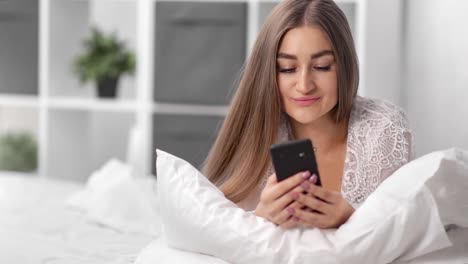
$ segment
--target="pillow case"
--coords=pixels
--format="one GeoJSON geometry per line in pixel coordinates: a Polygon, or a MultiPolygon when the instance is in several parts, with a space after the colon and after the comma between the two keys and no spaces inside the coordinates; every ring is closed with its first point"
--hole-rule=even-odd
{"type": "Polygon", "coordinates": [[[115,229],[125,233],[133,233],[148,234],[155,237],[159,235],[161,226],[159,217],[156,187],[156,181],[154,177],[148,177],[138,176],[133,172],[132,167],[116,159],[111,159],[91,175],[86,184],[85,188],[71,195],[66,201],[66,205],[80,210],[84,212],[89,220],[115,229]]]}
{"type": "MultiPolygon", "coordinates": [[[[438,206],[446,205],[447,196],[441,195],[439,191],[444,185],[426,184],[447,176],[451,171],[445,168],[441,171],[442,160],[454,160],[454,164],[458,164],[460,156],[467,157],[466,153],[456,149],[446,151],[429,154],[402,167],[384,182],[361,206],[346,223],[336,230],[300,229],[284,230],[250,212],[246,212],[230,201],[201,173],[185,161],[161,150],[157,150],[157,159],[158,191],[163,234],[168,245],[183,250],[215,256],[228,261],[238,263],[304,263],[320,259],[320,263],[388,263],[395,260],[407,260],[443,248],[450,246],[442,221],[446,215],[439,215],[438,206]]],[[[467,213],[456,213],[461,207],[457,204],[451,204],[446,210],[447,215],[454,214],[458,225],[463,223],[462,219],[467,213]]],[[[459,175],[453,178],[452,187],[456,187],[461,180],[466,182],[468,169],[462,166],[455,166],[459,175]]],[[[454,200],[468,199],[468,195],[457,192],[458,196],[450,197],[454,200]]]]}

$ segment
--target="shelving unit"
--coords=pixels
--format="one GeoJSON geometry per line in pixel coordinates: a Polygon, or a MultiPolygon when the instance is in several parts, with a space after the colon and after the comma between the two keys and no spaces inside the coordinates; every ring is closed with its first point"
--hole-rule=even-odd
{"type": "MultiPolygon", "coordinates": [[[[207,153],[228,110],[228,102],[241,66],[248,55],[264,19],[279,0],[217,0],[175,0],[40,0],[36,10],[39,20],[37,87],[32,87],[27,95],[0,92],[0,118],[3,109],[27,109],[37,124],[33,129],[39,143],[39,166],[37,175],[83,181],[106,161],[114,157],[124,160],[128,158],[128,140],[134,126],[138,127],[138,158],[137,169],[145,174],[154,173],[154,148],[160,148],[179,156],[199,166],[207,153]],[[137,55],[137,68],[134,77],[125,77],[120,81],[118,98],[114,100],[97,99],[93,85],[80,83],[71,70],[72,59],[82,50],[82,40],[86,37],[92,24],[107,32],[116,32],[137,55]]],[[[366,0],[339,0],[338,2],[351,22],[361,61],[364,56],[364,32],[366,0]]],[[[366,90],[361,86],[361,93],[366,90]]]]}
{"type": "MultiPolygon", "coordinates": [[[[0,3],[0,44],[0,135],[19,133],[27,133],[37,140],[39,133],[38,113],[39,105],[37,80],[38,82],[38,32],[37,28],[38,20],[38,1],[33,1],[26,0],[22,1],[4,1],[0,3]]],[[[33,171],[29,173],[12,173],[20,175],[37,175],[37,171],[33,171]]]]}

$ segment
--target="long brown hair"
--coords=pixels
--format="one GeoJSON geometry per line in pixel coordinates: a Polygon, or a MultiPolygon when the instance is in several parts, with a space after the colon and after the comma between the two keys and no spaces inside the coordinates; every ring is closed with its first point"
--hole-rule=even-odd
{"type": "Polygon", "coordinates": [[[223,191],[226,197],[236,203],[241,201],[257,188],[262,181],[270,165],[269,148],[276,140],[282,109],[278,86],[276,81],[277,67],[277,54],[279,45],[285,33],[292,28],[312,25],[319,26],[328,37],[332,46],[337,66],[338,103],[335,109],[335,121],[339,122],[349,116],[357,90],[359,80],[358,63],[351,31],[345,16],[333,0],[285,0],[276,7],[267,19],[260,32],[247,62],[229,110],[216,140],[207,158],[203,171],[206,176],[223,191]]]}

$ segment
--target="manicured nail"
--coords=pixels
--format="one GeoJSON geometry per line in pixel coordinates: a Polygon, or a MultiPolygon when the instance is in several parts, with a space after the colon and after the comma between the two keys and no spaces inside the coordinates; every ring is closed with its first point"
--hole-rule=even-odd
{"type": "Polygon", "coordinates": [[[310,186],[311,185],[307,182],[303,182],[301,185],[301,187],[305,190],[309,190],[310,186]]]}
{"type": "Polygon", "coordinates": [[[308,179],[310,176],[310,172],[308,171],[306,171],[302,173],[302,177],[305,179],[308,179]]]}
{"type": "Polygon", "coordinates": [[[299,194],[295,192],[293,192],[292,194],[291,192],[291,197],[295,200],[297,200],[299,198],[299,194]]]}
{"type": "Polygon", "coordinates": [[[310,176],[309,181],[312,183],[316,183],[317,179],[317,178],[316,174],[312,174],[314,175],[310,176]]]}
{"type": "Polygon", "coordinates": [[[290,214],[294,214],[295,211],[294,208],[290,207],[288,207],[287,210],[290,214]]]}

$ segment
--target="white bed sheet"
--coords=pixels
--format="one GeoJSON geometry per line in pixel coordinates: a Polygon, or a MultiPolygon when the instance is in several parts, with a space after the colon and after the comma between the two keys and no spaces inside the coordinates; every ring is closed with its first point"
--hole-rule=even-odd
{"type": "Polygon", "coordinates": [[[468,264],[468,227],[463,229],[456,229],[448,231],[448,236],[452,243],[452,246],[447,248],[436,251],[416,258],[410,261],[406,262],[399,262],[394,264],[468,264]]]}
{"type": "Polygon", "coordinates": [[[133,233],[125,233],[114,230],[89,221],[83,213],[65,206],[65,200],[73,193],[83,188],[83,184],[13,175],[0,175],[0,263],[24,264],[51,263],[65,263],[69,264],[76,263],[88,264],[95,263],[104,264],[111,263],[116,264],[133,263],[141,249],[148,245],[153,238],[149,235],[133,233]]]}
{"type": "MultiPolygon", "coordinates": [[[[226,264],[223,260],[209,256],[170,248],[162,238],[156,238],[148,234],[124,232],[106,227],[90,221],[81,211],[71,209],[65,205],[65,201],[74,193],[83,190],[84,184],[19,176],[15,175],[0,175],[0,263],[25,264],[47,263],[120,264],[134,263],[139,264],[199,263],[226,264]]],[[[455,246],[425,255],[404,264],[435,264],[468,263],[468,229],[450,231],[449,236],[455,246]]]]}
{"type": "MultiPolygon", "coordinates": [[[[228,262],[215,257],[195,253],[172,248],[168,246],[161,236],[145,248],[144,248],[134,264],[168,264],[177,263],[184,264],[188,263],[193,264],[228,264],[228,262]]],[[[418,257],[408,262],[394,262],[393,264],[468,264],[468,229],[460,229],[458,230],[454,230],[448,233],[449,237],[453,244],[453,246],[418,257]]],[[[316,261],[315,263],[320,263],[320,261],[316,261]]]]}
{"type": "Polygon", "coordinates": [[[152,243],[142,250],[141,254],[138,257],[135,264],[171,264],[175,263],[180,264],[188,264],[186,263],[195,264],[228,264],[230,263],[221,259],[211,256],[206,255],[172,248],[168,246],[162,237],[160,237],[152,242],[152,243]]]}

